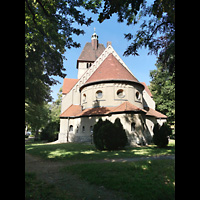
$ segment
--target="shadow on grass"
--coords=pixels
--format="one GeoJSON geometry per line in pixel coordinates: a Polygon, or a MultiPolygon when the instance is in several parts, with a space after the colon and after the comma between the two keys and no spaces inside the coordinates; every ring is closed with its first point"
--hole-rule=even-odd
{"type": "Polygon", "coordinates": [[[86,161],[94,160],[113,159],[126,158],[130,158],[148,156],[171,155],[175,153],[175,148],[174,143],[169,146],[165,148],[158,148],[154,145],[145,146],[139,147],[128,147],[124,150],[112,151],[97,151],[94,145],[77,143],[52,144],[39,143],[34,144],[26,144],[25,146],[26,152],[36,156],[38,156],[44,159],[52,160],[53,161],[73,161],[88,160],[86,161]]]}

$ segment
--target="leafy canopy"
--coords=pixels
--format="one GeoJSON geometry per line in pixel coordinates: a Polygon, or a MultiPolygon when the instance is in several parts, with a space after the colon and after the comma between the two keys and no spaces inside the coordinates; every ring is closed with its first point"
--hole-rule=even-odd
{"type": "MultiPolygon", "coordinates": [[[[92,18],[86,18],[85,14],[80,12],[78,8],[87,4],[89,1],[75,0],[77,1],[65,0],[25,0],[25,99],[40,105],[43,101],[50,100],[50,86],[59,82],[51,77],[52,75],[64,78],[66,74],[64,72],[63,61],[65,58],[63,55],[66,50],[72,47],[80,47],[79,43],[73,41],[72,36],[73,34],[77,35],[84,34],[83,30],[74,27],[74,23],[89,26],[92,22],[92,18]]],[[[94,7],[93,12],[95,12],[95,8],[91,2],[87,9],[94,7]]]]}

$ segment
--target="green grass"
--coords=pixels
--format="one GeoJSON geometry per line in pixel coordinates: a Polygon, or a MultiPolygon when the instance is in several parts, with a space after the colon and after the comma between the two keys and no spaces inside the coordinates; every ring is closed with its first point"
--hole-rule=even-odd
{"type": "Polygon", "coordinates": [[[171,140],[170,143],[167,148],[161,149],[162,148],[158,148],[154,145],[152,145],[141,147],[128,147],[124,150],[112,151],[99,151],[92,145],[78,143],[52,144],[38,143],[26,144],[25,147],[26,152],[36,156],[38,156],[44,159],[48,159],[54,161],[72,161],[89,160],[87,161],[96,160],[106,159],[129,158],[147,156],[170,155],[175,153],[175,144],[174,140],[171,140]]]}
{"type": "Polygon", "coordinates": [[[33,173],[27,173],[26,171],[25,176],[25,199],[28,200],[67,200],[74,199],[70,197],[70,196],[67,192],[60,189],[54,185],[52,184],[48,184],[42,181],[37,179],[35,174],[33,173]]]}
{"type": "Polygon", "coordinates": [[[155,160],[151,161],[140,161],[129,163],[100,163],[82,164],[65,167],[61,173],[70,172],[77,175],[81,178],[91,183],[99,186],[103,186],[108,189],[113,190],[120,193],[125,199],[144,200],[150,200],[154,199],[159,200],[171,200],[175,199],[175,177],[174,170],[175,160],[155,160]]]}

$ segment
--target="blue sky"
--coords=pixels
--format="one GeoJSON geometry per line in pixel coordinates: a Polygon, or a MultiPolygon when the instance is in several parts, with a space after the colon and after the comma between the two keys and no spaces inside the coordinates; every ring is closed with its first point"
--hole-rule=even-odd
{"type": "MultiPolygon", "coordinates": [[[[131,55],[127,57],[123,56],[124,52],[131,43],[131,41],[127,41],[124,37],[124,33],[132,33],[134,36],[143,21],[142,19],[137,25],[133,25],[127,26],[126,23],[117,23],[117,15],[114,14],[109,20],[106,20],[102,23],[97,22],[97,16],[90,13],[86,11],[86,16],[92,16],[94,21],[89,27],[85,26],[79,26],[75,24],[75,27],[79,27],[85,31],[85,34],[77,36],[75,35],[73,36],[73,40],[81,44],[81,48],[75,48],[67,49],[64,55],[68,59],[64,61],[64,68],[66,69],[65,73],[67,74],[65,78],[77,78],[77,73],[76,64],[77,60],[81,53],[86,42],[91,42],[91,37],[94,32],[94,27],[96,28],[96,32],[99,37],[99,43],[103,43],[106,48],[107,41],[112,41],[112,46],[121,58],[140,82],[145,82],[148,86],[151,80],[150,75],[150,70],[156,69],[155,63],[157,59],[155,55],[148,55],[148,49],[143,48],[138,51],[139,56],[133,56],[131,55]]],[[[57,76],[57,77],[54,76],[55,79],[62,83],[58,84],[51,87],[53,100],[54,102],[57,98],[57,94],[63,83],[63,79],[57,76]]]]}

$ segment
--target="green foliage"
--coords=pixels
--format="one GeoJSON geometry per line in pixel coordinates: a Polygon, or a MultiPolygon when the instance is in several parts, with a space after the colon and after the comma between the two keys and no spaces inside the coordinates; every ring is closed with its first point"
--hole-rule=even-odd
{"type": "MultiPolygon", "coordinates": [[[[66,0],[48,0],[50,1],[42,0],[25,0],[25,99],[30,101],[36,104],[40,104],[44,101],[50,101],[50,86],[59,82],[52,78],[52,75],[64,78],[66,74],[62,72],[66,70],[63,65],[64,56],[63,55],[67,48],[76,47],[80,47],[79,43],[73,41],[72,36],[73,34],[77,35],[84,34],[84,31],[74,27],[74,23],[87,26],[92,23],[92,19],[85,16],[84,12],[82,13],[77,9],[80,7],[84,7],[89,2],[80,0],[76,1],[66,0]]],[[[86,8],[96,10],[92,3],[86,8]]]]}
{"type": "Polygon", "coordinates": [[[62,88],[61,87],[58,94],[58,99],[51,104],[52,105],[45,103],[40,105],[36,105],[32,103],[26,103],[25,106],[25,122],[26,124],[32,131],[37,138],[38,140],[39,134],[39,130],[43,129],[41,139],[43,140],[54,141],[59,130],[59,125],[60,121],[59,118],[61,107],[61,102],[62,94],[61,96],[62,88]],[[49,128],[47,127],[50,126],[49,128]]]}
{"type": "Polygon", "coordinates": [[[102,150],[106,150],[104,149],[111,150],[115,150],[124,148],[127,143],[127,138],[125,130],[124,130],[119,118],[116,119],[114,124],[108,120],[102,121],[101,117],[97,123],[94,127],[93,132],[94,143],[97,149],[102,150]]]}
{"type": "Polygon", "coordinates": [[[155,144],[160,148],[164,148],[168,145],[169,139],[168,139],[171,134],[172,134],[172,130],[171,129],[167,123],[165,123],[160,127],[159,125],[155,125],[154,129],[153,130],[154,134],[153,139],[154,144],[155,144]]]}
{"type": "Polygon", "coordinates": [[[30,128],[32,133],[34,134],[37,139],[38,137],[39,129],[44,128],[50,119],[50,114],[49,105],[46,103],[39,105],[34,104],[30,102],[25,104],[25,122],[27,126],[28,124],[30,128]]]}
{"type": "Polygon", "coordinates": [[[138,49],[144,47],[149,49],[149,53],[153,53],[157,55],[159,52],[158,60],[164,64],[169,70],[172,74],[175,70],[175,0],[157,0],[150,4],[146,1],[142,0],[122,0],[124,1],[118,0],[115,1],[111,0],[101,1],[101,5],[103,8],[99,15],[98,20],[101,24],[104,20],[109,19],[115,12],[118,16],[118,22],[122,22],[126,21],[128,25],[136,24],[143,18],[144,20],[140,27],[137,31],[135,37],[130,33],[123,34],[127,40],[131,40],[131,44],[129,45],[127,49],[124,53],[125,56],[132,55],[138,55],[138,49]],[[150,16],[150,20],[146,20],[146,16],[150,16]]]}
{"type": "Polygon", "coordinates": [[[153,143],[156,145],[160,144],[159,143],[159,132],[160,126],[157,122],[154,126],[153,131],[154,135],[153,136],[153,143]]]}
{"type": "Polygon", "coordinates": [[[100,131],[99,131],[102,125],[103,125],[103,121],[101,117],[95,125],[94,124],[93,133],[93,140],[95,145],[97,149],[102,150],[104,149],[103,138],[103,134],[100,134],[100,131]]]}
{"type": "Polygon", "coordinates": [[[42,131],[40,135],[40,139],[43,140],[48,140],[46,141],[50,142],[54,141],[58,139],[59,125],[59,123],[57,122],[51,122],[49,123],[48,123],[44,129],[42,131]]]}
{"type": "Polygon", "coordinates": [[[154,100],[156,104],[156,110],[157,110],[166,115],[167,115],[168,119],[168,122],[171,123],[175,121],[175,73],[171,74],[170,71],[163,66],[162,63],[158,62],[157,62],[156,66],[157,68],[156,70],[152,70],[150,73],[152,80],[150,83],[150,87],[149,88],[151,91],[153,95],[154,100]]]}
{"type": "Polygon", "coordinates": [[[115,122],[114,123],[114,124],[116,128],[116,132],[114,137],[116,137],[116,141],[115,142],[120,150],[121,149],[122,149],[127,145],[128,141],[126,133],[124,128],[123,127],[123,126],[119,118],[116,118],[115,122]]]}

